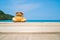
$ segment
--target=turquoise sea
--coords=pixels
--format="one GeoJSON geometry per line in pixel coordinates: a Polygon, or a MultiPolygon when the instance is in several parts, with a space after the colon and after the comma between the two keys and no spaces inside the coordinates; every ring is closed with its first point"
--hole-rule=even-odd
{"type": "MultiPolygon", "coordinates": [[[[28,20],[25,22],[60,22],[60,20],[28,20]]],[[[11,20],[0,20],[0,22],[14,22],[11,20]]]]}

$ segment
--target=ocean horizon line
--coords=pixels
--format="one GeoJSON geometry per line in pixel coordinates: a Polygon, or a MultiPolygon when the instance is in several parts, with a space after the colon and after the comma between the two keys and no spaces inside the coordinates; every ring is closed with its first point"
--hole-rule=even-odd
{"type": "MultiPolygon", "coordinates": [[[[26,22],[60,22],[60,20],[26,20],[26,22]]],[[[0,22],[14,22],[11,20],[0,20],[0,22]]]]}

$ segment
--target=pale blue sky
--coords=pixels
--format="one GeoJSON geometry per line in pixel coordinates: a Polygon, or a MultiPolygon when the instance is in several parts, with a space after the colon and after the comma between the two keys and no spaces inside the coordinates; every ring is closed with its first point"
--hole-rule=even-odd
{"type": "Polygon", "coordinates": [[[19,11],[24,12],[24,16],[29,20],[60,20],[60,0],[0,0],[0,10],[4,11],[6,13],[13,15],[15,15],[16,12],[21,12],[19,11]]]}

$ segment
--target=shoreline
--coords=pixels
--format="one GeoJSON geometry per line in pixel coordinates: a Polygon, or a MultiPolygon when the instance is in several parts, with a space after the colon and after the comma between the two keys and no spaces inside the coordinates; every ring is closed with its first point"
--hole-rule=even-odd
{"type": "Polygon", "coordinates": [[[19,26],[60,26],[60,22],[0,22],[0,26],[5,26],[3,25],[10,26],[16,26],[14,25],[19,26]]]}

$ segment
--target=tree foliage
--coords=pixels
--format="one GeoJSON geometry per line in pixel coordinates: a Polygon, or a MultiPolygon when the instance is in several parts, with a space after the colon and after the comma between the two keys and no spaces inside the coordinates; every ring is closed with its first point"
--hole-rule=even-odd
{"type": "Polygon", "coordinates": [[[9,14],[6,14],[2,11],[0,9],[0,20],[4,20],[2,19],[7,20],[12,19],[12,17],[15,17],[9,14]]]}

